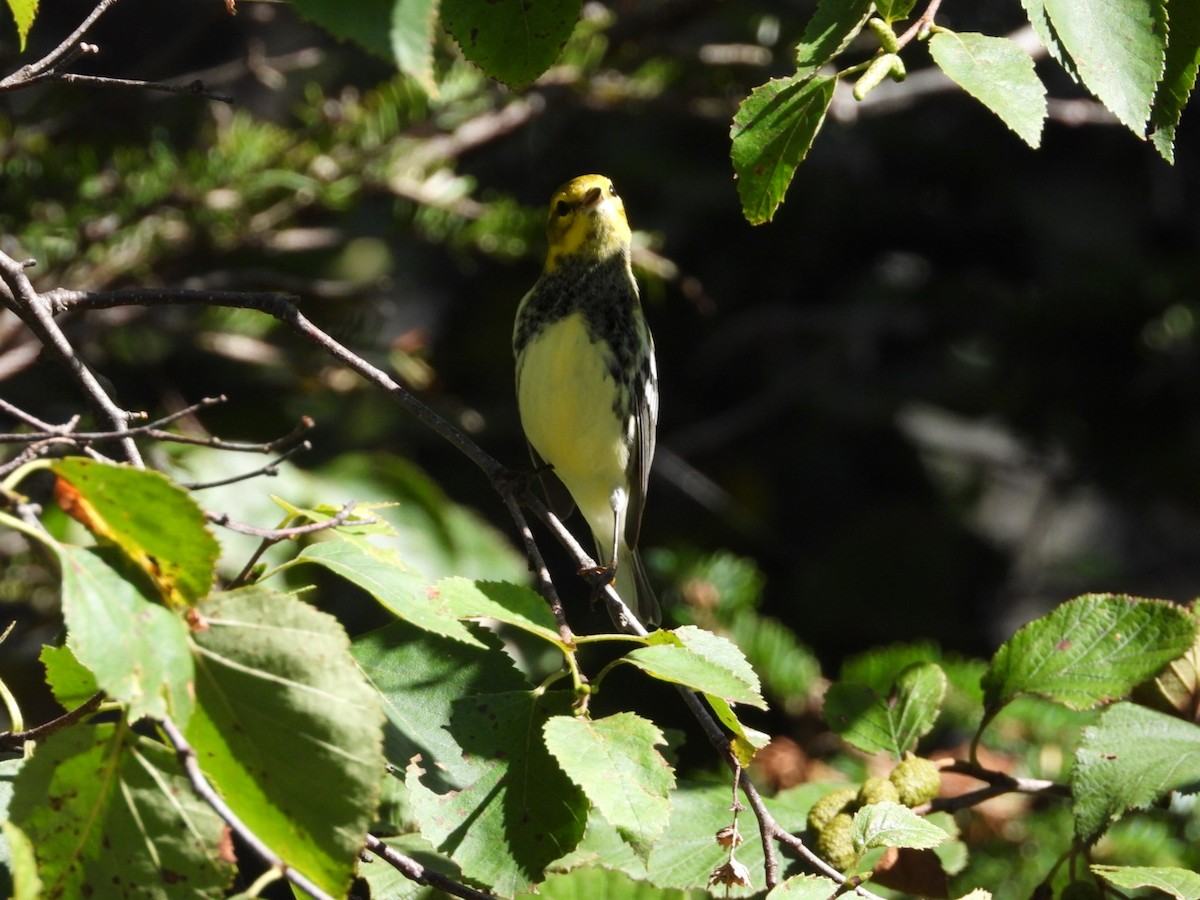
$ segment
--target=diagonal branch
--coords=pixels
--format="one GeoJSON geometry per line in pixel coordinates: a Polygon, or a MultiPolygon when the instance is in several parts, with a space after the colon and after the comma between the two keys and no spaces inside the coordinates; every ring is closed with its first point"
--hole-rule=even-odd
{"type": "MultiPolygon", "coordinates": [[[[58,357],[82,388],[103,419],[114,428],[124,430],[131,416],[116,405],[91,371],[78,356],[74,348],[55,322],[49,305],[35,290],[24,270],[34,265],[33,261],[18,262],[0,251],[0,276],[4,277],[13,294],[11,300],[0,294],[0,301],[25,322],[46,347],[58,357]]],[[[131,436],[119,437],[119,443],[127,460],[138,467],[143,466],[141,455],[131,436]]]]}

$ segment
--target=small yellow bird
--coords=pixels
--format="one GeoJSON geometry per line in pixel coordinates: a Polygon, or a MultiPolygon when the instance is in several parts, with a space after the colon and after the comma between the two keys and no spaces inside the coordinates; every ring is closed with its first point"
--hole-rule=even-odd
{"type": "Polygon", "coordinates": [[[552,508],[561,515],[569,514],[572,500],[585,517],[597,545],[597,558],[614,572],[616,591],[644,625],[652,629],[660,621],[659,607],[636,549],[655,441],[658,406],[658,386],[653,341],[641,309],[638,286],[630,265],[631,232],[620,197],[607,177],[587,174],[565,183],[551,198],[548,217],[548,253],[542,274],[518,307],[513,338],[520,419],[536,466],[552,465],[554,474],[543,473],[552,508]],[[555,480],[565,487],[570,499],[555,497],[555,480]]]}

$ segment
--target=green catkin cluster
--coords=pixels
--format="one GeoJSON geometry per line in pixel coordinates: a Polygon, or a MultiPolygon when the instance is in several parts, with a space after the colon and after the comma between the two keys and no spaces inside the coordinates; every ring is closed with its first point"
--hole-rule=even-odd
{"type": "Polygon", "coordinates": [[[807,820],[809,831],[815,835],[818,853],[835,868],[846,872],[858,863],[859,855],[854,848],[852,838],[854,812],[861,807],[882,802],[896,802],[912,808],[930,802],[940,790],[940,772],[934,763],[927,759],[910,756],[895,767],[888,778],[868,777],[860,787],[848,786],[836,789],[818,800],[811,808],[807,820]]]}
{"type": "Polygon", "coordinates": [[[918,757],[909,757],[897,765],[890,775],[890,780],[895,786],[899,796],[899,802],[910,807],[915,807],[931,801],[938,793],[941,783],[939,770],[932,761],[918,757]]]}

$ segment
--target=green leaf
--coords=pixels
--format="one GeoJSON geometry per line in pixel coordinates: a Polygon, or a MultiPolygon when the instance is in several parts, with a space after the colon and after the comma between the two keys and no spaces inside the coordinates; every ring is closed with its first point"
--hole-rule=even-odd
{"type": "Polygon", "coordinates": [[[14,783],[26,760],[22,757],[0,760],[0,897],[6,897],[12,900],[33,900],[40,892],[40,887],[31,896],[28,892],[19,896],[15,882],[26,880],[36,871],[36,864],[26,835],[10,821],[10,806],[14,783]]]}
{"type": "Polygon", "coordinates": [[[936,721],[946,692],[947,679],[939,665],[932,663],[920,663],[906,667],[897,678],[889,697],[882,698],[866,685],[838,682],[831,685],[825,696],[824,713],[829,726],[851,744],[869,753],[887,751],[898,759],[915,748],[917,741],[931,730],[936,721]]]}
{"type": "Polygon", "coordinates": [[[385,757],[401,769],[418,753],[428,773],[424,782],[441,793],[468,785],[476,773],[449,729],[454,701],[465,696],[529,689],[528,683],[501,648],[498,637],[483,635],[490,646],[482,649],[421,631],[406,622],[397,622],[357,639],[351,652],[381,695],[387,722],[384,734],[385,757]]]}
{"type": "Polygon", "coordinates": [[[477,780],[462,790],[436,794],[422,783],[423,768],[413,763],[408,767],[406,781],[422,835],[460,866],[465,876],[489,886],[502,895],[510,895],[537,885],[549,864],[574,848],[582,837],[587,816],[587,799],[560,769],[542,742],[542,729],[549,716],[566,712],[569,696],[561,692],[540,696],[526,690],[465,698],[456,703],[450,730],[476,766],[477,780]]]}
{"type": "Polygon", "coordinates": [[[705,693],[704,698],[718,719],[732,733],[731,747],[742,766],[749,766],[757,751],[770,744],[771,736],[748,726],[741,722],[727,701],[719,697],[705,693]]]}
{"type": "Polygon", "coordinates": [[[1105,711],[1095,725],[1084,730],[1071,775],[1076,834],[1085,842],[1092,842],[1128,809],[1146,807],[1169,791],[1200,784],[1200,726],[1131,703],[1119,703],[1105,711]]]}
{"type": "Polygon", "coordinates": [[[67,710],[72,709],[81,705],[93,696],[99,689],[94,675],[78,661],[68,646],[56,647],[45,645],[39,655],[47,674],[47,683],[54,695],[56,701],[67,710]]]}
{"type": "Polygon", "coordinates": [[[1009,39],[973,33],[958,33],[943,31],[931,36],[929,47],[932,58],[947,76],[986,106],[1031,147],[1038,148],[1047,112],[1046,89],[1034,71],[1034,60],[1026,51],[1009,39]]]}
{"type": "Polygon", "coordinates": [[[947,839],[947,832],[914,813],[911,809],[898,803],[883,802],[864,806],[855,813],[852,837],[855,848],[859,852],[878,847],[892,847],[918,849],[929,849],[937,846],[947,839]]]}
{"type": "Polygon", "coordinates": [[[1022,5],[1025,9],[1031,25],[1043,45],[1049,54],[1064,70],[1072,80],[1078,83],[1080,80],[1075,63],[1061,41],[1047,13],[1044,0],[1022,0],[1022,5]]]}
{"type": "Polygon", "coordinates": [[[97,685],[112,697],[128,705],[128,715],[132,721],[145,716],[160,718],[169,716],[183,725],[192,714],[192,684],[194,675],[186,625],[177,613],[147,598],[133,584],[110,567],[98,550],[58,544],[55,548],[61,567],[63,612],[68,632],[67,644],[80,664],[94,674],[97,685]]]}
{"type": "Polygon", "coordinates": [[[54,461],[50,467],[61,479],[54,492],[61,507],[100,538],[113,543],[152,579],[170,605],[190,605],[207,595],[212,586],[219,545],[207,527],[203,512],[190,495],[160,473],[123,465],[104,464],[82,457],[70,457],[54,461]]]}
{"type": "Polygon", "coordinates": [[[1143,888],[1152,888],[1161,892],[1183,900],[1200,900],[1200,874],[1185,869],[1172,867],[1154,867],[1091,865],[1090,870],[1116,887],[1128,890],[1143,888]]]}
{"type": "Polygon", "coordinates": [[[431,597],[444,604],[459,618],[480,619],[494,619],[520,629],[565,649],[553,615],[542,597],[530,588],[505,582],[473,581],[457,576],[438,581],[431,590],[431,597]]]}
{"type": "Polygon", "coordinates": [[[785,880],[775,887],[769,894],[770,900],[827,900],[835,895],[839,888],[838,883],[824,876],[804,874],[794,876],[785,880]]]}
{"type": "Polygon", "coordinates": [[[909,16],[917,0],[876,0],[874,5],[879,16],[889,23],[905,19],[909,16]]]}
{"type": "Polygon", "coordinates": [[[321,541],[307,547],[293,560],[281,566],[279,571],[305,562],[317,564],[359,586],[397,616],[425,630],[479,647],[485,646],[458,619],[458,614],[433,592],[423,577],[406,566],[395,551],[374,546],[364,541],[333,541],[321,541]]]}
{"type": "Polygon", "coordinates": [[[377,697],[350,655],[347,639],[338,621],[294,598],[258,586],[215,596],[201,606],[204,628],[194,633],[196,648],[196,709],[186,733],[204,770],[248,827],[279,855],[329,893],[344,896],[375,809],[384,761],[382,753],[382,716],[377,697]]]}
{"type": "Polygon", "coordinates": [[[744,215],[750,224],[761,224],[772,219],[785,194],[797,167],[806,155],[823,121],[834,92],[836,79],[820,76],[808,78],[797,75],[786,78],[774,79],[758,87],[740,104],[731,128],[731,157],[738,183],[738,190],[744,215]]]}
{"type": "Polygon", "coordinates": [[[870,0],[819,0],[816,10],[807,24],[803,35],[796,49],[797,76],[804,78],[810,77],[845,49],[862,28],[870,13],[872,5],[870,0]]]}
{"type": "Polygon", "coordinates": [[[392,32],[396,14],[397,0],[357,0],[353,3],[329,2],[325,0],[294,0],[294,6],[300,14],[338,38],[353,41],[374,54],[390,61],[395,61],[392,32]]]}
{"type": "Polygon", "coordinates": [[[409,75],[430,95],[436,94],[436,85],[433,68],[433,48],[438,6],[437,0],[396,0],[393,7],[390,35],[392,52],[401,71],[409,75]]]}
{"type": "Polygon", "coordinates": [[[39,0],[6,0],[13,15],[17,27],[18,39],[18,52],[24,52],[28,35],[38,12],[39,0]]]}
{"type": "Polygon", "coordinates": [[[732,642],[693,626],[686,626],[672,631],[659,631],[650,636],[650,646],[639,647],[622,658],[658,679],[687,686],[694,690],[713,695],[735,703],[745,703],[765,710],[766,705],[759,692],[758,680],[742,654],[732,642]]]}
{"type": "Polygon", "coordinates": [[[1173,162],[1175,130],[1194,88],[1200,66],[1200,3],[1175,1],[1169,5],[1170,36],[1166,51],[1164,71],[1155,96],[1150,121],[1153,144],[1166,161],[1173,162]]]}
{"type": "Polygon", "coordinates": [[[155,898],[161,900],[178,897],[221,898],[232,875],[232,866],[222,858],[223,822],[194,793],[179,768],[173,752],[133,734],[126,726],[65,729],[43,739],[16,779],[10,810],[12,821],[30,838],[37,857],[45,897],[155,898]]]}
{"type": "Polygon", "coordinates": [[[525,893],[518,895],[519,900],[596,900],[600,898],[612,898],[616,900],[708,900],[712,896],[706,891],[688,892],[658,888],[643,881],[635,880],[623,872],[596,867],[577,869],[568,873],[554,875],[538,886],[536,893],[525,893]]]}
{"type": "Polygon", "coordinates": [[[990,715],[1020,694],[1035,694],[1079,711],[1122,698],[1137,684],[1155,675],[1164,666],[1187,651],[1196,635],[1196,622],[1185,610],[1166,602],[1116,595],[1088,594],[1065,603],[1047,615],[1025,625],[997,651],[983,680],[986,707],[990,715]]]}
{"type": "Polygon", "coordinates": [[[1140,136],[1148,120],[1157,85],[1163,73],[1167,38],[1166,12],[1162,0],[1044,0],[1045,11],[1057,37],[1074,62],[1081,80],[1124,125],[1140,136]]]}
{"type": "Polygon", "coordinates": [[[581,0],[442,0],[440,7],[442,23],[458,44],[465,56],[477,65],[489,76],[515,89],[525,88],[552,65],[570,36],[579,17],[582,6],[581,0]]]}
{"type": "Polygon", "coordinates": [[[632,713],[624,712],[597,720],[560,716],[549,718],[544,727],[546,747],[567,775],[584,793],[604,818],[643,856],[648,855],[651,843],[662,834],[670,814],[668,795],[675,783],[674,773],[654,745],[666,743],[662,733],[654,724],[632,713]]]}

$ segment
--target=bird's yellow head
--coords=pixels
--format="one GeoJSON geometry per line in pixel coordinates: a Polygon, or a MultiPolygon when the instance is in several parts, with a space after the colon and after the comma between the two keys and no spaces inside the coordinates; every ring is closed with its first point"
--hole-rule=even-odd
{"type": "Polygon", "coordinates": [[[621,252],[628,252],[631,236],[622,201],[616,192],[610,179],[600,175],[583,175],[575,178],[560,187],[551,198],[548,216],[548,249],[545,271],[553,271],[563,258],[576,255],[591,259],[603,259],[621,252]]]}

